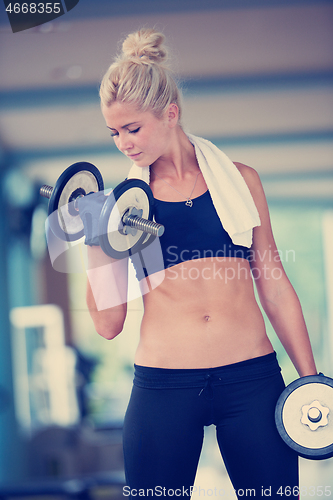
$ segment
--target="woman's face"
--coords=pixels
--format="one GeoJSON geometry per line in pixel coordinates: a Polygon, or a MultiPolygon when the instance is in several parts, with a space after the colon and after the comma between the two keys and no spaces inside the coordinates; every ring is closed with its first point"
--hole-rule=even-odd
{"type": "Polygon", "coordinates": [[[138,166],[143,167],[151,165],[163,156],[167,156],[170,150],[171,142],[171,131],[174,125],[174,118],[173,113],[166,112],[161,119],[156,118],[151,111],[139,111],[135,105],[116,101],[109,107],[103,107],[102,112],[108,127],[118,149],[132,160],[138,166]]]}

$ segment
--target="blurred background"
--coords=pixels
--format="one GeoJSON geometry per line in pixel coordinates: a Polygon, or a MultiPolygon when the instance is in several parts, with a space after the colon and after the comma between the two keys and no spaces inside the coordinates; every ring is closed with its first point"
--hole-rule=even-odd
{"type": "MultiPolygon", "coordinates": [[[[142,308],[141,299],[131,300],[124,332],[111,342],[97,336],[85,304],[86,272],[60,273],[52,269],[45,239],[46,200],[39,196],[39,187],[45,183],[53,186],[63,170],[76,161],[88,161],[96,165],[103,175],[105,187],[114,187],[125,178],[130,166],[129,160],[118,153],[107,130],[99,107],[98,90],[99,82],[127,34],[141,27],[155,27],[165,33],[173,58],[173,68],[183,92],[184,103],[183,122],[185,130],[212,140],[234,160],[250,165],[259,172],[267,195],[275,237],[286,270],[301,300],[319,370],[333,377],[333,271],[332,256],[333,234],[333,6],[331,0],[185,0],[151,1],[80,0],[74,9],[52,22],[13,34],[3,6],[0,7],[0,255],[0,320],[2,327],[0,340],[0,483],[72,478],[122,472],[121,427],[131,388],[134,357],[142,308]]],[[[224,488],[230,498],[234,496],[216,445],[213,428],[207,431],[196,484],[202,488],[224,488]]],[[[301,485],[305,488],[333,485],[333,459],[318,462],[301,459],[301,485]]],[[[277,352],[286,383],[298,377],[268,323],[269,335],[277,352]]],[[[117,492],[97,489],[95,495],[113,499],[117,492]]]]}

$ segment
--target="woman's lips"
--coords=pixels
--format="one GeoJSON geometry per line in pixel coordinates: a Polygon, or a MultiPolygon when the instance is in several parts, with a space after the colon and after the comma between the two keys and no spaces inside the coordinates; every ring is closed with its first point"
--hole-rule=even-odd
{"type": "Polygon", "coordinates": [[[130,157],[128,158],[135,159],[139,157],[140,154],[141,156],[141,152],[135,154],[131,154],[127,156],[130,157]]]}

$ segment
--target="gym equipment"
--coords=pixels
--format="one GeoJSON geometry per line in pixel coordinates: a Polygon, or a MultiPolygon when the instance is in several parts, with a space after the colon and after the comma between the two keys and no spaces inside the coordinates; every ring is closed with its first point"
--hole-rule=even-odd
{"type": "Polygon", "coordinates": [[[77,208],[75,202],[79,197],[84,196],[92,192],[100,191],[104,189],[104,185],[102,177],[98,169],[93,165],[87,162],[79,162],[70,166],[60,175],[54,187],[43,185],[40,189],[40,194],[44,197],[49,198],[48,213],[49,217],[53,212],[57,211],[57,217],[52,217],[51,229],[56,236],[65,241],[75,241],[81,238],[84,234],[84,227],[77,208]]]}
{"type": "MultiPolygon", "coordinates": [[[[100,245],[105,253],[113,258],[120,259],[143,249],[152,241],[151,237],[161,236],[165,228],[152,220],[154,199],[149,186],[140,179],[130,179],[122,182],[107,196],[100,215],[98,232],[100,245]]],[[[86,162],[78,162],[67,168],[60,176],[54,187],[43,185],[40,190],[41,195],[50,199],[48,210],[49,216],[55,212],[58,216],[49,218],[52,231],[59,239],[66,241],[76,241],[84,235],[84,226],[79,214],[78,200],[82,197],[94,192],[102,191],[104,187],[102,176],[95,166],[86,162]]]]}
{"type": "Polygon", "coordinates": [[[138,179],[130,179],[122,182],[112,192],[113,196],[109,196],[102,209],[99,222],[100,245],[103,251],[108,255],[116,259],[120,259],[124,257],[142,250],[151,243],[152,237],[161,236],[164,232],[164,226],[152,221],[154,200],[152,192],[147,183],[138,179]]]}
{"type": "Polygon", "coordinates": [[[333,457],[333,379],[320,374],[318,375],[302,377],[289,384],[282,393],[277,402],[275,412],[275,420],[278,432],[287,445],[297,452],[300,457],[315,460],[321,460],[333,457]]]}

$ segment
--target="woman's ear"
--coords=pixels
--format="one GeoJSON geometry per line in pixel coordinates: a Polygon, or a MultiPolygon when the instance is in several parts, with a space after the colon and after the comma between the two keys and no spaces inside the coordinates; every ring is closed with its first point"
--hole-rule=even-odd
{"type": "Polygon", "coordinates": [[[179,114],[179,110],[178,106],[174,103],[171,103],[168,108],[167,112],[167,116],[169,127],[171,128],[175,127],[178,123],[179,114]]]}

